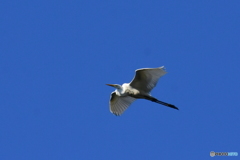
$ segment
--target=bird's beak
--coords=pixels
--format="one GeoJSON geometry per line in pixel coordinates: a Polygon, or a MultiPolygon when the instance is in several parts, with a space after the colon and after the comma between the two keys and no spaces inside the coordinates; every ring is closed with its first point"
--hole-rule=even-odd
{"type": "Polygon", "coordinates": [[[105,84],[112,87],[115,87],[115,85],[113,84],[105,84]]]}

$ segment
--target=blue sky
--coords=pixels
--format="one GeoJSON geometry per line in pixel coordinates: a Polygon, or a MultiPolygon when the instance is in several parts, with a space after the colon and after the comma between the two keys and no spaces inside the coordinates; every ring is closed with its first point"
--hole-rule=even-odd
{"type": "MultiPolygon", "coordinates": [[[[0,7],[0,42],[0,96],[0,124],[1,128],[0,137],[0,160],[40,160],[44,159],[75,160],[82,159],[86,160],[107,159],[121,160],[126,159],[150,160],[169,159],[208,159],[210,151],[221,152],[240,152],[239,137],[240,117],[239,119],[240,105],[239,101],[240,93],[240,52],[240,4],[238,0],[225,1],[221,0],[215,1],[153,1],[75,1],[16,1],[2,1],[0,7]],[[116,83],[120,84],[130,82],[138,68],[159,67],[164,65],[169,73],[161,78],[156,88],[152,91],[152,95],[161,100],[176,105],[179,111],[145,100],[137,100],[126,111],[123,115],[118,117],[110,113],[108,103],[113,88],[104,85],[108,83],[116,83]]],[[[226,159],[231,157],[221,157],[226,159]]]]}

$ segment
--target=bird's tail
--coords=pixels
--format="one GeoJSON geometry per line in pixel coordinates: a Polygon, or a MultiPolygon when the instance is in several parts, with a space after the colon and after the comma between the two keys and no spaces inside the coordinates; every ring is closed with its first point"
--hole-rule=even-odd
{"type": "Polygon", "coordinates": [[[170,104],[160,101],[157,99],[153,97],[149,96],[145,96],[144,98],[153,102],[157,102],[156,103],[164,105],[171,108],[179,110],[178,108],[171,104],[170,104]]]}

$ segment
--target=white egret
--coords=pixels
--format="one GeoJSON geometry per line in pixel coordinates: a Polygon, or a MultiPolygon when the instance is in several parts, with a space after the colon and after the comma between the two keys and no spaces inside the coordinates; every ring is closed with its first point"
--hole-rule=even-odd
{"type": "Polygon", "coordinates": [[[144,99],[164,105],[178,110],[178,108],[171,104],[160,101],[150,95],[151,90],[155,87],[160,77],[166,74],[167,73],[165,70],[164,66],[157,68],[146,68],[138,69],[134,72],[136,72],[135,76],[131,82],[129,83],[124,83],[122,86],[117,84],[105,84],[107,85],[116,88],[116,90],[115,91],[111,93],[110,102],[110,112],[116,115],[121,115],[131,104],[133,102],[137,99],[144,99]]]}

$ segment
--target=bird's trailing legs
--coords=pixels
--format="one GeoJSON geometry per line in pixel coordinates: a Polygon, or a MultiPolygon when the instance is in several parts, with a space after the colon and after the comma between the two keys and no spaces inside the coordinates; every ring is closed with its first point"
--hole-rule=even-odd
{"type": "Polygon", "coordinates": [[[171,104],[170,104],[160,101],[157,99],[153,97],[149,96],[144,96],[144,98],[153,102],[157,102],[156,103],[164,105],[171,108],[179,110],[178,108],[171,104]]]}

